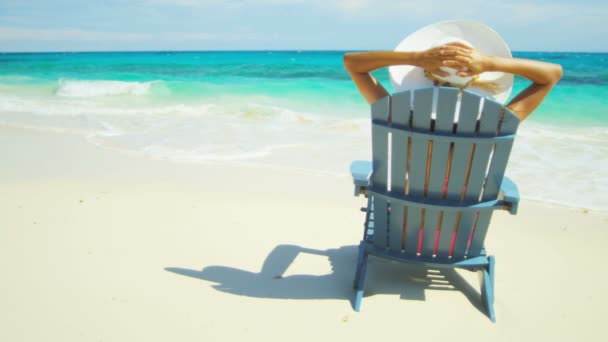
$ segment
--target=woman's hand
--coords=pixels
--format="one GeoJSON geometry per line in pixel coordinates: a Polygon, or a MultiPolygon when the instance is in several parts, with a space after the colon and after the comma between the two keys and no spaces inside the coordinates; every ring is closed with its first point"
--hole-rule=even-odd
{"type": "Polygon", "coordinates": [[[448,44],[431,48],[420,53],[419,57],[416,62],[415,65],[433,74],[441,76],[449,76],[448,72],[441,70],[441,67],[445,67],[449,64],[453,64],[457,62],[456,59],[459,53],[460,47],[452,46],[448,44]]]}
{"type": "Polygon", "coordinates": [[[473,71],[480,73],[479,61],[482,57],[477,51],[465,44],[456,42],[434,47],[422,52],[418,62],[416,66],[420,67],[429,72],[441,76],[447,76],[450,74],[441,69],[443,67],[448,67],[456,69],[462,73],[468,73],[473,71]]]}
{"type": "Polygon", "coordinates": [[[445,47],[449,47],[452,51],[456,51],[447,59],[443,61],[443,65],[449,67],[459,70],[458,76],[465,77],[477,75],[486,71],[491,71],[491,56],[486,55],[475,49],[463,43],[455,42],[442,46],[445,47]]]}

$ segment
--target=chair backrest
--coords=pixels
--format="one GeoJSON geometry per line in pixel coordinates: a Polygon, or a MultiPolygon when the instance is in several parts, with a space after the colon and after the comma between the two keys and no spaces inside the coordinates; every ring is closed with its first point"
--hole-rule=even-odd
{"type": "Polygon", "coordinates": [[[457,260],[481,255],[486,234],[493,208],[482,204],[497,199],[519,120],[513,113],[498,103],[471,93],[452,88],[432,87],[397,93],[372,104],[372,132],[373,172],[369,192],[373,199],[374,211],[374,245],[394,253],[402,253],[414,257],[457,260]]]}

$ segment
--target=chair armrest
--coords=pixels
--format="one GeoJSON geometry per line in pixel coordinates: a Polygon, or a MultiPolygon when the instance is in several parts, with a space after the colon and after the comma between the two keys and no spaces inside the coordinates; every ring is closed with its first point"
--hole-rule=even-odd
{"type": "Polygon", "coordinates": [[[499,196],[502,197],[504,201],[507,205],[507,210],[509,210],[510,214],[515,215],[518,209],[518,205],[520,198],[518,189],[516,185],[513,181],[506,177],[504,177],[502,182],[499,196]]]}
{"type": "Polygon", "coordinates": [[[361,192],[365,190],[365,187],[369,186],[370,182],[370,178],[373,171],[373,167],[372,162],[368,161],[353,161],[350,166],[351,173],[355,187],[355,197],[362,193],[361,192]]]}

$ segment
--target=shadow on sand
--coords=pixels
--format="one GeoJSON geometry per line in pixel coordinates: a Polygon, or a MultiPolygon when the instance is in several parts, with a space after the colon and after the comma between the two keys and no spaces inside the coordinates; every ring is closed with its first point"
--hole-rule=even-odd
{"type": "MultiPolygon", "coordinates": [[[[244,296],[283,299],[344,299],[352,302],[354,296],[353,283],[358,250],[358,246],[345,246],[337,249],[317,250],[291,245],[279,245],[271,251],[259,272],[254,272],[223,266],[208,266],[201,270],[172,267],[164,268],[170,272],[215,283],[214,288],[220,291],[244,296]],[[295,275],[283,276],[300,252],[327,257],[332,269],[332,273],[323,275],[295,275]]],[[[415,300],[425,300],[425,290],[461,291],[480,312],[485,313],[478,291],[453,269],[436,269],[415,265],[392,262],[370,257],[367,275],[365,297],[376,294],[398,294],[402,299],[415,300]]]]}

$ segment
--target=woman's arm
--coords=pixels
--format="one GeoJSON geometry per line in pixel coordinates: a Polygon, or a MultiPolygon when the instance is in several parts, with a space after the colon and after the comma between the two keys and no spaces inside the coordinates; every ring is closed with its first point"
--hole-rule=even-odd
{"type": "Polygon", "coordinates": [[[533,83],[514,97],[507,106],[512,111],[522,120],[528,117],[541,103],[549,92],[562,77],[562,69],[560,65],[551,63],[515,58],[510,59],[494,57],[492,59],[490,70],[508,72],[522,76],[532,81],[533,83]]]}
{"type": "Polygon", "coordinates": [[[369,72],[381,68],[394,65],[414,65],[441,76],[447,76],[447,73],[439,69],[442,66],[447,66],[443,63],[447,60],[454,60],[459,53],[461,54],[459,47],[446,45],[419,52],[403,52],[387,51],[348,53],[344,55],[344,65],[360,92],[370,105],[389,94],[386,90],[369,72]]]}
{"type": "Polygon", "coordinates": [[[413,52],[400,52],[379,51],[375,52],[348,53],[344,55],[344,65],[350,76],[362,95],[370,105],[371,104],[390,94],[370,73],[371,71],[388,66],[402,64],[413,64],[416,59],[418,59],[417,53],[413,52]]]}
{"type": "Polygon", "coordinates": [[[485,55],[474,49],[459,43],[453,43],[452,46],[457,46],[462,49],[460,54],[453,59],[445,62],[446,66],[461,68],[460,76],[469,76],[488,71],[495,71],[515,74],[526,78],[533,82],[531,85],[519,93],[507,106],[511,110],[522,120],[529,116],[540,104],[552,88],[562,78],[562,69],[560,65],[556,64],[525,59],[515,58],[508,58],[485,55]]]}

